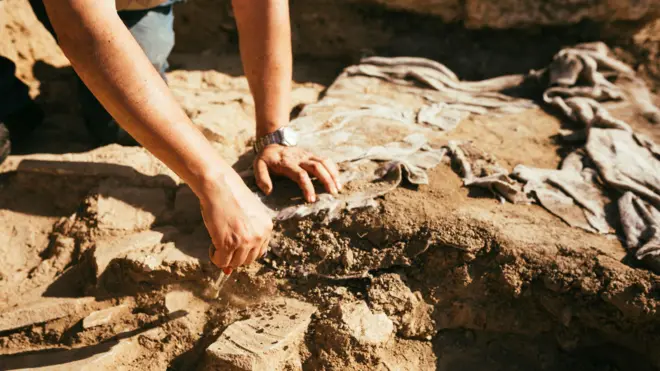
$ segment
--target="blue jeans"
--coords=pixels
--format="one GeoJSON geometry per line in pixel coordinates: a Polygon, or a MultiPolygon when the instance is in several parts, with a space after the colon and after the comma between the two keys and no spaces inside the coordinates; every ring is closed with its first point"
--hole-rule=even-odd
{"type": "MultiPolygon", "coordinates": [[[[173,14],[172,4],[176,0],[172,0],[161,6],[147,10],[119,11],[118,14],[154,66],[164,79],[168,66],[167,60],[174,45],[173,14]]],[[[79,100],[86,125],[95,139],[101,144],[117,143],[129,145],[137,144],[124,130],[120,128],[85,85],[79,80],[79,100]]],[[[14,75],[15,66],[12,62],[5,58],[0,57],[0,98],[0,115],[8,115],[22,107],[28,102],[27,89],[14,75]],[[11,97],[7,101],[4,97],[11,97]]],[[[43,0],[30,0],[34,13],[46,28],[57,38],[43,6],[43,0]]]]}

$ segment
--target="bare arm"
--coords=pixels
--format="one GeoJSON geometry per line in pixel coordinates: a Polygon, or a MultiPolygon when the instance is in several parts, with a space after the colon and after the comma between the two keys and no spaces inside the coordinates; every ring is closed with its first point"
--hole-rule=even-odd
{"type": "Polygon", "coordinates": [[[200,198],[204,219],[217,251],[211,258],[220,267],[234,267],[251,262],[263,252],[273,225],[264,207],[249,190],[231,167],[222,159],[205,138],[192,124],[117,14],[114,0],[46,0],[45,5],[62,49],[83,81],[118,123],[140,143],[180,176],[200,198]]]}
{"type": "MultiPolygon", "coordinates": [[[[232,2],[239,32],[241,55],[245,72],[255,101],[257,137],[270,133],[289,123],[290,96],[292,73],[291,31],[289,13],[288,0],[233,0],[232,2]]],[[[289,177],[299,184],[308,202],[314,202],[316,198],[315,192],[309,174],[317,177],[331,194],[337,193],[341,186],[338,180],[339,176],[335,165],[329,161],[315,156],[298,148],[294,148],[272,145],[265,148],[257,157],[254,163],[255,174],[258,186],[268,195],[273,188],[269,173],[269,169],[275,173],[289,177]]]]}
{"type": "Polygon", "coordinates": [[[245,72],[255,101],[256,114],[257,136],[262,136],[271,132],[288,123],[289,117],[292,68],[291,34],[289,16],[288,0],[233,0],[233,6],[238,28],[240,35],[240,50],[245,72]]]}
{"type": "Polygon", "coordinates": [[[199,131],[195,129],[141,49],[117,14],[113,0],[85,0],[51,1],[46,0],[45,4],[62,49],[81,78],[112,116],[140,143],[179,175],[199,194],[205,180],[216,177],[220,173],[227,173],[229,168],[199,131]]]}

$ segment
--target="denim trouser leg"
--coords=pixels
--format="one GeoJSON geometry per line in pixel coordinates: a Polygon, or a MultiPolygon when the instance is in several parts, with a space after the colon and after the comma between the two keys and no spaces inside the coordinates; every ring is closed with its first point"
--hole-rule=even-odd
{"type": "MultiPolygon", "coordinates": [[[[173,22],[174,18],[172,5],[168,5],[145,10],[125,11],[118,12],[120,17],[138,43],[142,48],[149,60],[160,73],[163,78],[168,67],[167,60],[174,45],[174,37],[173,22]]],[[[94,137],[102,144],[114,143],[129,144],[136,144],[134,140],[123,130],[116,123],[85,85],[79,79],[79,98],[83,115],[88,128],[94,137]]],[[[35,13],[41,22],[52,32],[52,28],[43,7],[43,0],[31,0],[35,13]]]]}
{"type": "Polygon", "coordinates": [[[29,91],[27,86],[15,76],[16,65],[7,58],[0,56],[0,98],[0,122],[1,122],[10,115],[25,107],[26,104],[30,102],[29,91]]]}
{"type": "MultiPolygon", "coordinates": [[[[124,22],[151,62],[165,80],[165,73],[168,67],[167,60],[174,45],[173,16],[172,5],[144,11],[123,11],[119,12],[120,17],[124,22]]],[[[79,97],[82,107],[83,114],[89,130],[102,144],[117,143],[128,145],[137,144],[111,117],[85,85],[80,80],[79,87],[79,97]]]]}

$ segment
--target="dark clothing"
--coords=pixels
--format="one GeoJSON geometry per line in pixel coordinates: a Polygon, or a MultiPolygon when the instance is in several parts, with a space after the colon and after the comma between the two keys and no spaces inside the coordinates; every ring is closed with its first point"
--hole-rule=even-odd
{"type": "MultiPolygon", "coordinates": [[[[118,11],[118,14],[154,66],[164,78],[168,65],[167,60],[174,45],[173,14],[172,4],[177,0],[171,0],[165,5],[145,10],[118,11]]],[[[86,125],[94,137],[102,144],[114,143],[135,144],[131,137],[120,128],[87,88],[79,78],[79,100],[86,125]]],[[[15,77],[15,66],[13,62],[6,58],[0,56],[0,110],[0,120],[19,110],[30,102],[27,86],[15,77]]],[[[57,38],[46,13],[42,0],[30,0],[34,13],[44,26],[57,38]]]]}

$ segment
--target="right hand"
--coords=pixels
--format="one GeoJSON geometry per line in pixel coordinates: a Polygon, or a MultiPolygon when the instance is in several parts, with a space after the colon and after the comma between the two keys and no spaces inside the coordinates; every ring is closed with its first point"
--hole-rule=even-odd
{"type": "Polygon", "coordinates": [[[266,253],[273,226],[272,221],[265,207],[248,188],[236,173],[230,171],[213,180],[205,187],[200,196],[201,209],[204,222],[212,239],[215,249],[208,252],[213,263],[227,272],[242,265],[248,265],[266,253]]]}

